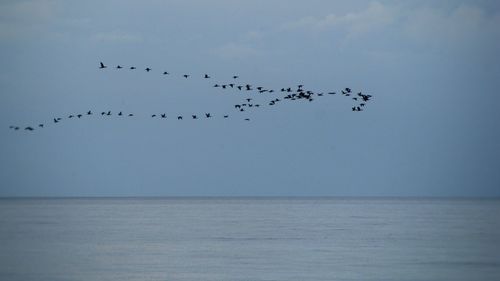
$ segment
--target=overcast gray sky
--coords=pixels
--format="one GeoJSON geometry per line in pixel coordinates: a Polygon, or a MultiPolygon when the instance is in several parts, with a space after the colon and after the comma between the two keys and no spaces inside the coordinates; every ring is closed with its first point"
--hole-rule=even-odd
{"type": "Polygon", "coordinates": [[[0,196],[172,196],[178,195],[383,196],[500,196],[500,92],[500,4],[495,1],[94,1],[1,1],[0,6],[0,190],[0,196]],[[248,96],[262,103],[279,94],[240,94],[211,87],[215,82],[228,83],[234,74],[240,75],[239,81],[274,89],[301,84],[313,91],[337,91],[346,87],[372,95],[374,99],[363,112],[351,112],[351,101],[338,96],[327,96],[310,103],[287,103],[239,114],[231,107],[248,96]],[[85,113],[88,109],[98,113],[105,110],[133,112],[134,118],[102,117],[98,114],[78,120],[66,119],[69,114],[85,113]],[[172,116],[209,113],[216,115],[211,119],[176,121],[172,116]],[[46,127],[32,132],[10,130],[11,125],[27,126],[45,122],[46,127]],[[167,112],[168,120],[152,119],[150,114],[167,112]],[[139,67],[136,71],[112,69],[118,65],[139,67]],[[58,125],[50,122],[55,117],[65,117],[58,125]],[[110,68],[98,70],[99,61],[103,61],[110,68]],[[205,73],[212,75],[211,82],[200,77],[205,73]],[[181,78],[184,73],[193,75],[190,79],[181,78]],[[164,70],[172,73],[168,77],[161,75],[164,70]],[[146,74],[144,67],[150,67],[154,70],[146,74]],[[224,114],[231,114],[227,120],[219,117],[224,114]]]}

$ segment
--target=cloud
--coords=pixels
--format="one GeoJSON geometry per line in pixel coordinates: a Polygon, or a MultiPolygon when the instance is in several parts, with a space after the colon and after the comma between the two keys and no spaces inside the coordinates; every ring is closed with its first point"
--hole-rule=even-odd
{"type": "Polygon", "coordinates": [[[94,41],[102,42],[115,43],[113,42],[122,43],[135,43],[143,41],[142,37],[139,35],[117,30],[113,31],[101,32],[95,34],[93,37],[94,41]]]}
{"type": "Polygon", "coordinates": [[[397,10],[391,7],[385,6],[378,2],[372,2],[366,9],[359,12],[348,13],[344,15],[329,14],[324,17],[306,17],[302,18],[297,21],[284,24],[281,28],[283,30],[304,30],[318,32],[326,31],[335,28],[347,30],[351,35],[365,33],[375,29],[380,28],[391,24],[395,21],[397,10]]]}
{"type": "Polygon", "coordinates": [[[239,59],[257,56],[260,52],[253,47],[250,46],[246,44],[230,42],[214,50],[213,53],[221,57],[221,58],[230,59],[239,59]]]}

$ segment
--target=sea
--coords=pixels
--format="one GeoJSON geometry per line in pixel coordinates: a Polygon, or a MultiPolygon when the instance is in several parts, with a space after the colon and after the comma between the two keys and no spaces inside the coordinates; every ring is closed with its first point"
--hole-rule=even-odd
{"type": "Polygon", "coordinates": [[[500,199],[431,198],[242,198],[0,198],[0,281],[37,281],[100,280],[107,281],[140,280],[187,281],[309,281],[317,280],[382,281],[386,280],[403,281],[431,280],[435,281],[500,280],[500,199]]]}

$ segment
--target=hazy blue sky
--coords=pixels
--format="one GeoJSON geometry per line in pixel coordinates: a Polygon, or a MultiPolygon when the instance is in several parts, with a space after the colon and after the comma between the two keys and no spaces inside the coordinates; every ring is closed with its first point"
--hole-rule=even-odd
{"type": "MultiPolygon", "coordinates": [[[[500,29],[500,4],[496,1],[114,1],[16,1],[0,1],[0,196],[79,196],[226,195],[441,196],[500,196],[500,29]],[[289,103],[274,107],[265,107],[246,115],[237,115],[232,106],[248,96],[211,88],[213,82],[228,82],[237,73],[242,81],[275,89],[302,84],[314,91],[337,91],[346,87],[375,96],[364,112],[350,112],[350,100],[329,96],[312,103],[289,103]],[[105,110],[134,112],[135,118],[102,118],[98,116],[52,124],[51,118],[89,111],[99,112],[105,110]],[[211,112],[219,117],[209,120],[152,120],[150,114],[164,112],[169,115],[211,112]],[[45,122],[46,128],[30,132],[9,130],[10,125],[35,125],[45,122]],[[136,71],[111,69],[118,64],[139,67],[136,71]],[[111,68],[98,70],[99,61],[105,62],[111,68]],[[200,78],[205,72],[213,76],[210,82],[200,78]],[[220,114],[231,113],[231,118],[222,120],[220,114]],[[179,77],[185,73],[192,74],[192,80],[179,77]],[[165,70],[172,73],[169,78],[159,74],[165,70]],[[142,71],[147,65],[154,70],[149,73],[142,71]],[[241,119],[251,117],[250,123],[241,119]]],[[[264,103],[270,96],[256,95],[255,100],[264,103]]]]}

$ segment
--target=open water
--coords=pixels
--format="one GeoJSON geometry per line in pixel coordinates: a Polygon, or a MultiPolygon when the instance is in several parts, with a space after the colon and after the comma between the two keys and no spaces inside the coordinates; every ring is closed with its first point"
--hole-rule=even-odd
{"type": "Polygon", "coordinates": [[[108,198],[95,199],[76,198],[72,199],[0,199],[0,280],[25,281],[110,280],[198,280],[202,281],[307,280],[395,280],[399,281],[422,280],[500,280],[500,200],[458,199],[396,199],[298,198],[108,198]]]}

